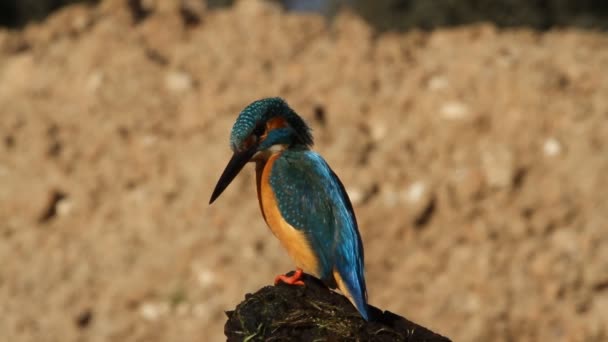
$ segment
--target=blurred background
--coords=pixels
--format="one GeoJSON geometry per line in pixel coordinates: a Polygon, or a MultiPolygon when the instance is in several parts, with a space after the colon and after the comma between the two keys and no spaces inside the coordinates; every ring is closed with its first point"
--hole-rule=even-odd
{"type": "Polygon", "coordinates": [[[247,167],[216,203],[208,207],[210,193],[231,154],[228,144],[229,132],[240,110],[256,98],[281,95],[313,126],[317,149],[341,178],[354,204],[366,250],[366,266],[370,304],[398,313],[456,341],[606,341],[608,337],[608,86],[608,6],[605,1],[430,1],[209,1],[191,0],[9,1],[0,1],[0,336],[6,341],[222,341],[225,315],[249,293],[272,283],[275,275],[294,268],[283,249],[265,226],[256,201],[253,167],[247,167]]]}
{"type": "MultiPolygon", "coordinates": [[[[605,30],[608,28],[608,2],[601,0],[505,0],[497,1],[475,0],[293,0],[267,0],[282,6],[285,10],[300,12],[314,12],[332,19],[341,9],[348,8],[356,13],[377,31],[404,30],[416,28],[428,30],[443,26],[453,26],[483,22],[491,22],[500,27],[526,26],[540,30],[547,30],[555,27],[572,26],[605,30]]],[[[1,0],[0,5],[0,26],[21,27],[31,20],[40,20],[61,7],[76,3],[95,5],[101,0],[1,0]]],[[[204,3],[210,8],[227,8],[234,5],[235,0],[208,0],[204,3]]],[[[124,0],[134,6],[152,6],[157,0],[124,0]]],[[[200,0],[185,0],[182,2],[193,4],[200,0]]]]}
{"type": "MultiPolygon", "coordinates": [[[[556,27],[571,26],[606,30],[608,26],[608,2],[601,0],[503,0],[499,1],[483,0],[268,0],[281,6],[288,11],[313,12],[332,18],[342,9],[348,8],[355,12],[377,31],[398,30],[405,30],[414,28],[429,29],[445,26],[453,26],[483,22],[491,22],[500,27],[525,26],[540,30],[545,30],[556,27]]],[[[40,20],[61,7],[75,3],[98,4],[101,0],[1,0],[0,5],[0,26],[21,27],[31,20],[40,20]]],[[[204,3],[210,8],[227,8],[233,5],[236,0],[208,0],[204,3]]],[[[156,0],[124,0],[135,6],[151,6],[156,0]]],[[[193,4],[202,0],[185,0],[182,2],[193,4]]]]}

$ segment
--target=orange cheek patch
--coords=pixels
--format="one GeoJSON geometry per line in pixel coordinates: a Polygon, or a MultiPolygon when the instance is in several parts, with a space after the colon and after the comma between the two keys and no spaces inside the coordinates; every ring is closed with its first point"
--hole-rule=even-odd
{"type": "Polygon", "coordinates": [[[284,127],[288,126],[287,125],[287,123],[285,119],[281,117],[276,117],[269,120],[266,125],[266,130],[267,132],[273,129],[284,127]]]}
{"type": "Polygon", "coordinates": [[[276,117],[267,121],[266,125],[266,129],[264,133],[261,137],[261,141],[265,140],[269,132],[274,129],[278,128],[287,127],[287,123],[285,119],[281,117],[276,117]]]}

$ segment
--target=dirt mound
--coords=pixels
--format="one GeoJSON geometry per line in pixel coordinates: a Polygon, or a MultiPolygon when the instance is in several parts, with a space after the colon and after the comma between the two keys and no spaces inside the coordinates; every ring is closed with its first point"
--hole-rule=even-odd
{"type": "Polygon", "coordinates": [[[316,147],[344,182],[355,206],[366,250],[368,288],[371,304],[407,317],[457,341],[602,341],[608,337],[608,188],[608,77],[608,36],[576,30],[553,31],[541,34],[526,30],[500,30],[484,25],[432,32],[376,35],[363,21],[344,12],[330,27],[319,17],[283,13],[279,8],[255,1],[243,1],[230,10],[210,10],[194,6],[184,9],[167,0],[138,12],[118,0],[107,0],[94,8],[73,6],[19,32],[0,31],[0,309],[0,335],[12,341],[131,340],[181,341],[223,338],[224,311],[234,307],[244,295],[272,282],[273,276],[293,267],[262,220],[255,197],[253,170],[248,168],[215,204],[207,206],[211,190],[229,157],[228,134],[239,110],[252,101],[265,96],[282,96],[315,127],[316,147]]]}
{"type": "Polygon", "coordinates": [[[369,306],[369,321],[364,320],[346,297],[332,291],[319,280],[304,273],[303,278],[305,286],[297,286],[280,283],[274,286],[266,286],[255,293],[245,295],[245,299],[233,310],[225,312],[228,317],[224,330],[228,341],[266,341],[270,340],[281,341],[342,341],[357,340],[375,342],[450,342],[452,341],[393,313],[369,306]]]}

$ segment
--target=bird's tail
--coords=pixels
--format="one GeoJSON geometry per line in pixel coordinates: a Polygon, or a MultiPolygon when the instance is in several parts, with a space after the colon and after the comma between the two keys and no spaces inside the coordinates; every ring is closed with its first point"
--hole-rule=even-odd
{"type": "Polygon", "coordinates": [[[346,271],[342,274],[336,269],[334,269],[333,274],[337,286],[340,290],[351,302],[356,308],[365,320],[369,320],[367,301],[367,293],[364,279],[362,280],[353,272],[346,271]]]}

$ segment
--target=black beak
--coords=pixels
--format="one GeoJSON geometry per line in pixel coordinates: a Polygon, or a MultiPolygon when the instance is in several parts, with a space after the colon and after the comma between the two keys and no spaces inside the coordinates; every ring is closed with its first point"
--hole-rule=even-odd
{"type": "Polygon", "coordinates": [[[257,150],[257,145],[253,144],[251,147],[243,151],[235,152],[230,160],[227,165],[219,179],[213,192],[210,199],[209,204],[213,203],[221,194],[238,174],[249,160],[253,157],[257,150]]]}

